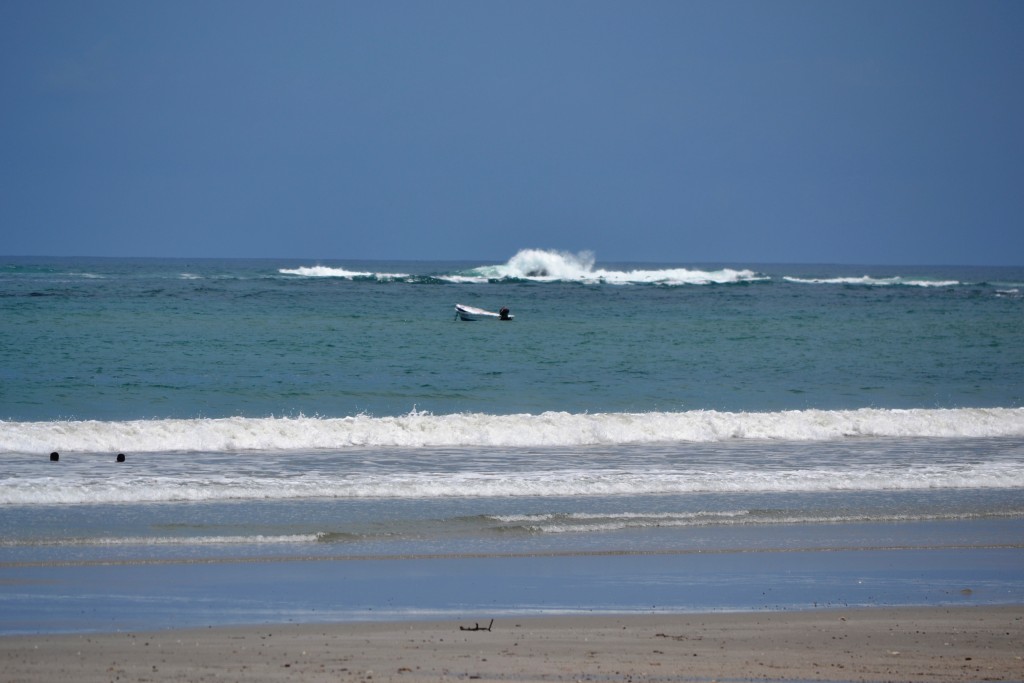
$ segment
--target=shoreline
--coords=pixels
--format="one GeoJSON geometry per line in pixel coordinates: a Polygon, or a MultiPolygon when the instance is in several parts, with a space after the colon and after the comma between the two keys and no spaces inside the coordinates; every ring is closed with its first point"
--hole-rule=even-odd
{"type": "Polygon", "coordinates": [[[214,679],[266,681],[291,677],[311,681],[401,681],[469,679],[486,681],[663,680],[753,679],[847,681],[929,681],[1024,680],[1024,605],[997,606],[836,608],[790,612],[768,612],[566,616],[484,617],[460,620],[273,624],[108,633],[0,636],[0,664],[7,680],[33,683],[70,681],[161,680],[196,681],[214,679]]]}

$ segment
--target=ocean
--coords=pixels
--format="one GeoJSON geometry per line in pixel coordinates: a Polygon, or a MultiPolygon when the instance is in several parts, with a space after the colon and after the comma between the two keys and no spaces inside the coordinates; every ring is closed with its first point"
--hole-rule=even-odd
{"type": "MultiPolygon", "coordinates": [[[[194,571],[199,585],[231,563],[354,562],[366,582],[403,558],[501,561],[497,575],[527,558],[538,558],[504,594],[465,599],[464,565],[435,572],[422,590],[340,597],[241,598],[182,618],[187,591],[168,598],[155,625],[263,619],[268,613],[303,618],[433,615],[485,604],[495,610],[649,609],[651,585],[663,610],[807,607],[806,586],[840,581],[847,603],[1024,602],[1024,268],[743,264],[600,263],[590,254],[524,249],[503,263],[0,257],[0,613],[0,632],[94,628],[160,602],[153,592],[119,597],[78,586],[74,592],[31,579],[71,566],[79,578],[109,566],[159,568],[160,581],[194,571]],[[708,594],[663,592],[677,557],[708,585],[722,579],[722,562],[701,571],[703,558],[757,556],[759,566],[821,552],[885,564],[898,549],[920,579],[887,593],[835,568],[803,579],[766,602],[746,571],[708,594]],[[543,597],[524,598],[545,561],[601,557],[580,574],[552,579],[543,597]],[[979,559],[951,577],[932,576],[928,552],[954,549],[979,559]],[[512,310],[514,321],[459,321],[456,304],[512,310]],[[590,568],[622,565],[618,591],[595,604],[608,579],[590,568]],[[94,616],[72,620],[64,606],[71,595],[94,616]]],[[[777,583],[795,570],[793,564],[772,574],[777,583]]]]}

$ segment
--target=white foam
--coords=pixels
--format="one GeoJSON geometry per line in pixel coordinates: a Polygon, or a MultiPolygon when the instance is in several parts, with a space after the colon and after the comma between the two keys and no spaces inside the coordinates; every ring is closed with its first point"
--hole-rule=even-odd
{"type": "MultiPolygon", "coordinates": [[[[104,471],[66,470],[58,476],[27,474],[0,481],[0,505],[44,505],[197,502],[237,500],[400,499],[625,496],[703,493],[762,493],[860,491],[906,491],[952,489],[1024,489],[1024,471],[1019,462],[989,462],[902,466],[876,465],[801,467],[761,469],[726,464],[714,467],[667,469],[622,467],[605,469],[566,468],[545,470],[489,471],[412,472],[408,471],[334,473],[324,469],[283,474],[279,472],[226,471],[215,464],[193,462],[190,474],[173,476],[143,473],[132,476],[107,476],[104,471]]],[[[651,520],[619,518],[600,521],[607,525],[651,524],[651,520]]],[[[665,524],[700,523],[700,519],[664,519],[665,524]]],[[[571,518],[557,522],[562,525],[572,524],[571,518]]]]}
{"type": "Polygon", "coordinates": [[[282,274],[309,277],[328,277],[348,279],[361,278],[374,278],[380,280],[393,280],[409,278],[410,274],[400,273],[382,273],[355,271],[318,265],[309,267],[300,267],[291,269],[281,268],[278,272],[282,274]]]}
{"type": "Polygon", "coordinates": [[[592,252],[585,251],[575,254],[551,250],[522,249],[504,265],[484,266],[473,269],[467,273],[439,276],[443,280],[459,283],[476,283],[505,279],[528,280],[540,282],[577,282],[591,284],[614,284],[619,285],[634,284],[689,285],[723,284],[771,279],[750,270],[724,269],[709,271],[678,268],[647,270],[641,269],[626,271],[595,269],[595,258],[592,252]]]}
{"type": "MultiPolygon", "coordinates": [[[[657,514],[631,513],[590,514],[576,513],[566,515],[550,514],[498,516],[491,518],[509,527],[536,532],[552,534],[602,532],[642,528],[668,528],[722,526],[755,526],[805,524],[875,523],[932,521],[952,519],[974,519],[983,515],[957,512],[946,514],[860,513],[827,515],[741,510],[737,511],[662,513],[657,514]]],[[[1011,510],[993,517],[1015,517],[1021,515],[1021,510],[1011,510]]]]}
{"type": "Polygon", "coordinates": [[[103,453],[118,452],[207,452],[317,450],[337,450],[358,447],[564,447],[675,442],[710,443],[741,439],[804,441],[828,441],[862,437],[947,438],[1024,437],[1024,408],[897,409],[866,409],[839,411],[816,410],[738,413],[713,411],[575,414],[563,412],[503,415],[472,413],[437,415],[416,411],[397,417],[356,416],[339,418],[307,417],[165,419],[161,420],[16,422],[0,422],[0,453],[48,453],[54,450],[103,453]]]}
{"type": "Polygon", "coordinates": [[[910,279],[897,276],[885,278],[878,278],[865,275],[860,277],[810,278],[801,278],[789,276],[784,276],[784,281],[803,284],[839,284],[873,286],[905,286],[928,287],[951,287],[963,284],[955,280],[932,280],[910,279]]]}

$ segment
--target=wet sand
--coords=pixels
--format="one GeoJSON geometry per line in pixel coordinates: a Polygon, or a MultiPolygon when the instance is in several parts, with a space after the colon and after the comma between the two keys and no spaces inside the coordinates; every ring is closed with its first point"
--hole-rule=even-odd
{"type": "Polygon", "coordinates": [[[392,622],[274,625],[99,634],[9,636],[0,638],[0,669],[6,682],[176,681],[420,681],[475,680],[490,681],[596,681],[765,679],[849,681],[1023,681],[1024,673],[1024,606],[976,606],[968,607],[884,608],[756,613],[503,618],[456,622],[392,622]]]}

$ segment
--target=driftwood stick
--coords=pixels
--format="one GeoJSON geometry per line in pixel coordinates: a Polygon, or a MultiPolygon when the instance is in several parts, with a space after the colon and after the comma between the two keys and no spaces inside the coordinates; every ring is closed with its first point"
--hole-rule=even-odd
{"type": "Polygon", "coordinates": [[[492,630],[494,619],[491,619],[489,625],[485,627],[481,627],[477,621],[473,627],[461,626],[459,627],[461,631],[486,631],[490,632],[492,630]]]}

